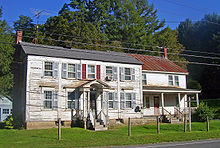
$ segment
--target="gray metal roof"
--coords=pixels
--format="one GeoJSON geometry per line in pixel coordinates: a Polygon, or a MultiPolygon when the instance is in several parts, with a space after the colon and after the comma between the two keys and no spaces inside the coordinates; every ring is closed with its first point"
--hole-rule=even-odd
{"type": "Polygon", "coordinates": [[[24,51],[27,55],[35,55],[52,57],[65,58],[76,59],[87,60],[91,60],[109,62],[120,63],[135,64],[142,65],[142,62],[141,62],[130,56],[129,56],[125,53],[109,51],[98,51],[94,50],[78,49],[72,48],[70,49],[62,47],[53,46],[49,46],[29,43],[23,42],[20,43],[20,44],[24,51]]]}

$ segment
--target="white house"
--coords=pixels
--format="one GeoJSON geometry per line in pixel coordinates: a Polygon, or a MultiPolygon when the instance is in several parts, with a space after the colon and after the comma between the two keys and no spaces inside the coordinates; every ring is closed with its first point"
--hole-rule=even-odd
{"type": "Polygon", "coordinates": [[[67,126],[79,124],[84,125],[85,128],[91,128],[97,130],[106,130],[109,125],[120,123],[125,123],[129,117],[138,123],[147,121],[145,117],[152,116],[160,114],[164,116],[166,111],[173,115],[176,111],[180,112],[184,109],[176,107],[184,107],[187,94],[197,94],[200,92],[186,89],[186,75],[189,73],[168,60],[163,58],[114,52],[110,52],[76,49],[72,49],[60,47],[37,45],[29,43],[20,42],[17,47],[16,53],[17,61],[17,67],[15,76],[14,102],[13,107],[15,119],[23,126],[28,129],[39,128],[47,128],[56,127],[57,119],[61,118],[63,126],[67,126]],[[154,65],[159,61],[162,63],[167,63],[167,65],[154,65]],[[163,69],[169,65],[171,69],[163,69]],[[156,63],[150,64],[152,60],[156,63]],[[153,68],[152,65],[158,68],[153,68]]]}
{"type": "Polygon", "coordinates": [[[0,122],[4,121],[9,115],[12,115],[12,99],[10,97],[6,96],[0,94],[0,122]]]}

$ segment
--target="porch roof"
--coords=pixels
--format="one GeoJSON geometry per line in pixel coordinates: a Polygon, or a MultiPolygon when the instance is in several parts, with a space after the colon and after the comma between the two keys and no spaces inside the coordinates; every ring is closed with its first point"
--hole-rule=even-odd
{"type": "Polygon", "coordinates": [[[72,83],[74,84],[63,86],[63,88],[72,88],[83,87],[88,84],[93,82],[97,82],[103,86],[107,88],[110,88],[110,86],[104,82],[100,80],[82,80],[80,81],[72,83]]]}
{"type": "Polygon", "coordinates": [[[164,86],[143,86],[143,92],[150,92],[165,93],[179,93],[194,94],[201,93],[201,91],[196,90],[192,89],[188,89],[176,87],[172,87],[166,86],[168,87],[164,86]]]}

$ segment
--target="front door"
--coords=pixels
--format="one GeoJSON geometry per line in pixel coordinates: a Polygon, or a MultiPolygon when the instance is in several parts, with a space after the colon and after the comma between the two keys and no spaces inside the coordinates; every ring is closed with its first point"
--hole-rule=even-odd
{"type": "Polygon", "coordinates": [[[94,116],[97,117],[97,104],[96,100],[97,100],[96,92],[90,92],[90,108],[92,111],[94,116]]]}
{"type": "Polygon", "coordinates": [[[160,114],[159,107],[159,96],[154,96],[154,115],[159,115],[160,114]]]}

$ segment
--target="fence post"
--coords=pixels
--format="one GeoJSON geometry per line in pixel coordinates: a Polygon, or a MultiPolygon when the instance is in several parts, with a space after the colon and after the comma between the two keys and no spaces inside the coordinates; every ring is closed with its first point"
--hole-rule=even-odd
{"type": "Polygon", "coordinates": [[[191,97],[189,97],[189,132],[191,132],[191,97]]]}
{"type": "Polygon", "coordinates": [[[131,136],[131,120],[129,116],[128,121],[128,136],[131,136]]]}
{"type": "Polygon", "coordinates": [[[58,140],[61,140],[61,118],[58,118],[58,140]]]}
{"type": "Polygon", "coordinates": [[[160,120],[159,116],[155,117],[157,118],[157,134],[161,133],[160,132],[160,120]]]}
{"type": "Polygon", "coordinates": [[[209,116],[207,116],[207,133],[209,130],[209,116]]]}
{"type": "Polygon", "coordinates": [[[186,115],[185,113],[184,116],[184,132],[186,132],[187,128],[187,124],[186,121],[187,123],[186,115]]]}

